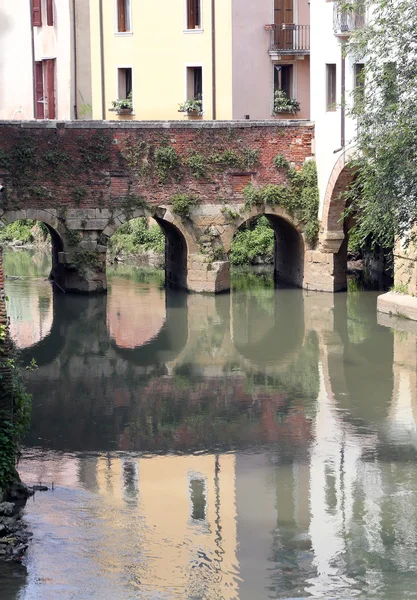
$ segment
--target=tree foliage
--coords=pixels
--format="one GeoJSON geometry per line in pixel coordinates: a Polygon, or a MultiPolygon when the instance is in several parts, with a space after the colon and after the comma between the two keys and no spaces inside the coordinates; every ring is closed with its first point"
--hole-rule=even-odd
{"type": "Polygon", "coordinates": [[[349,210],[356,214],[356,234],[363,242],[367,239],[383,247],[392,246],[395,235],[408,240],[417,219],[417,93],[417,3],[413,0],[353,0],[342,3],[342,11],[366,11],[366,25],[356,30],[346,44],[345,51],[356,62],[365,63],[362,85],[357,86],[349,113],[358,123],[356,139],[357,153],[353,164],[357,169],[356,179],[348,196],[349,210]]]}

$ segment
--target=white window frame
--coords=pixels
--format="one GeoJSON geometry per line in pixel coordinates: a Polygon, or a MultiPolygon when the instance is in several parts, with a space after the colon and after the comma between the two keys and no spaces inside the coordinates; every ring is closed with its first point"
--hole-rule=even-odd
{"type": "Polygon", "coordinates": [[[203,11],[202,13],[203,5],[203,0],[199,0],[200,6],[200,16],[201,24],[200,28],[196,29],[188,29],[188,0],[183,0],[184,13],[183,26],[183,34],[200,34],[204,32],[203,23],[203,11]]]}
{"type": "Polygon", "coordinates": [[[130,0],[130,5],[129,16],[131,28],[130,31],[126,32],[119,32],[118,29],[118,0],[114,0],[114,35],[124,37],[133,35],[132,9],[132,6],[133,0],[130,0]]]}
{"type": "MultiPolygon", "coordinates": [[[[119,70],[122,69],[131,69],[132,73],[132,106],[134,107],[135,91],[134,88],[134,69],[132,64],[120,64],[116,65],[116,70],[115,79],[116,83],[115,87],[116,91],[116,99],[120,99],[119,96],[119,70]]],[[[130,114],[134,115],[135,111],[133,107],[132,113],[130,114]]]]}

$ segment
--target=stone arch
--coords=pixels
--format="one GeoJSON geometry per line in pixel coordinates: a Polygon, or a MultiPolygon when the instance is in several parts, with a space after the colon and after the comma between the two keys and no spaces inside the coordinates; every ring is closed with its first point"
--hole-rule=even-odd
{"type": "Polygon", "coordinates": [[[188,289],[187,276],[187,271],[188,257],[190,253],[198,252],[198,245],[193,235],[180,219],[174,215],[165,207],[158,207],[152,210],[145,208],[137,208],[127,213],[121,209],[120,212],[116,212],[112,219],[103,230],[102,234],[107,240],[118,230],[121,225],[134,218],[147,217],[152,217],[158,223],[165,235],[165,276],[167,284],[184,289],[188,289]]]}
{"type": "Polygon", "coordinates": [[[322,215],[322,225],[320,235],[320,243],[324,249],[334,253],[338,252],[345,237],[344,224],[341,220],[341,216],[346,206],[346,200],[343,194],[350,188],[355,176],[355,169],[349,165],[349,155],[344,153],[336,162],[329,179],[326,190],[324,199],[322,215]]]}
{"type": "Polygon", "coordinates": [[[266,205],[261,207],[255,207],[243,214],[228,229],[222,240],[226,253],[230,252],[232,240],[236,232],[246,223],[251,221],[260,216],[265,215],[273,227],[275,236],[274,269],[276,279],[299,287],[303,287],[304,275],[304,262],[305,248],[306,244],[304,238],[302,224],[294,217],[281,207],[277,206],[266,205]]]}
{"type": "Polygon", "coordinates": [[[0,220],[5,224],[9,224],[17,220],[29,219],[41,222],[45,224],[50,234],[51,239],[52,263],[49,279],[58,285],[54,287],[59,291],[63,287],[64,281],[64,268],[60,261],[60,254],[64,252],[65,229],[64,225],[58,218],[55,211],[39,209],[28,209],[26,210],[7,210],[1,215],[0,220]]]}

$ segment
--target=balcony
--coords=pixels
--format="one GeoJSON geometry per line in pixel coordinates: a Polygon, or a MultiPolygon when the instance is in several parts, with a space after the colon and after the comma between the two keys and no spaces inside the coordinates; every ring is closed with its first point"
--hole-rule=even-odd
{"type": "Polygon", "coordinates": [[[334,34],[339,37],[344,38],[350,36],[352,32],[363,27],[365,24],[365,9],[361,10],[350,10],[347,8],[342,8],[341,1],[335,0],[333,11],[333,24],[334,34]]]}
{"type": "Polygon", "coordinates": [[[310,54],[310,25],[281,24],[279,25],[265,26],[271,30],[271,36],[270,55],[281,55],[285,54],[298,55],[310,54]]]}

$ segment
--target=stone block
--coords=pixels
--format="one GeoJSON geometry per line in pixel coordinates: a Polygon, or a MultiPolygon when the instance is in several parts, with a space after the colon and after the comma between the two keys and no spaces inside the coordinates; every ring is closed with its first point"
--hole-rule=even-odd
{"type": "Polygon", "coordinates": [[[377,302],[377,311],[382,313],[391,314],[397,317],[400,317],[417,321],[417,298],[413,296],[391,292],[390,292],[378,296],[377,302]]]}

